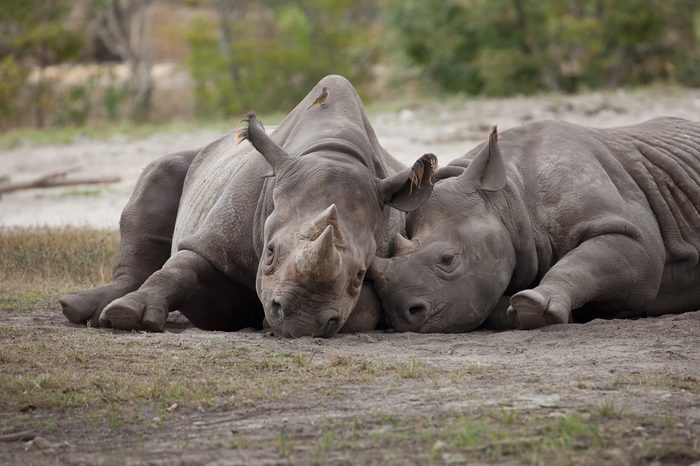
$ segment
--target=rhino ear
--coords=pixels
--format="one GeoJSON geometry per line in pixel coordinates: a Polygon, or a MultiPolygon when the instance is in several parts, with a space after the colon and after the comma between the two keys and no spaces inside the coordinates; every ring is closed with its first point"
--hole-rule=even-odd
{"type": "Polygon", "coordinates": [[[453,165],[450,165],[439,168],[436,173],[434,179],[436,182],[444,179],[461,176],[465,170],[465,167],[457,166],[453,165]]]}
{"type": "Polygon", "coordinates": [[[379,188],[384,203],[404,212],[412,211],[418,208],[426,202],[432,192],[433,186],[432,178],[434,173],[437,168],[437,157],[433,154],[425,154],[416,161],[412,167],[380,181],[379,188]]]}
{"type": "Polygon", "coordinates": [[[268,136],[262,124],[256,117],[254,113],[250,112],[246,116],[242,121],[247,123],[247,127],[239,129],[235,139],[237,144],[246,139],[250,141],[253,146],[268,161],[273,169],[276,174],[283,163],[292,159],[290,155],[268,136]]]}
{"type": "Polygon", "coordinates": [[[471,193],[475,190],[497,191],[503,188],[506,183],[506,174],[504,161],[497,142],[498,137],[496,125],[490,131],[488,142],[483,148],[469,163],[467,167],[459,177],[469,188],[471,193]]]}

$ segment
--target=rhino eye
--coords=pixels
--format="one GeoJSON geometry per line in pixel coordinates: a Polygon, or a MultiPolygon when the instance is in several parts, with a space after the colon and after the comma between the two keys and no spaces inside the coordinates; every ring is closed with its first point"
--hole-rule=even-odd
{"type": "Polygon", "coordinates": [[[266,248],[265,252],[266,258],[266,263],[269,265],[272,261],[274,259],[275,253],[275,249],[273,245],[268,245],[266,248]]]}
{"type": "Polygon", "coordinates": [[[445,266],[448,266],[453,264],[455,256],[450,254],[451,255],[443,255],[441,258],[441,264],[445,266]]]}
{"type": "Polygon", "coordinates": [[[356,277],[356,278],[358,282],[362,282],[363,279],[365,274],[365,270],[363,269],[361,269],[357,272],[356,277]]]}

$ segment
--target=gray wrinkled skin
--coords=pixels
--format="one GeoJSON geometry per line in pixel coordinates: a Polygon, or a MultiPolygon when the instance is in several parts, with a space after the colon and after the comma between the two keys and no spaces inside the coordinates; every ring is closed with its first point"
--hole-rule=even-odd
{"type": "Polygon", "coordinates": [[[553,324],[600,317],[631,317],[676,313],[700,308],[700,124],[676,118],[659,118],[634,126],[599,130],[551,120],[529,124],[490,137],[490,141],[440,170],[431,198],[419,209],[406,215],[407,238],[397,238],[394,258],[374,260],[369,272],[391,325],[398,331],[441,332],[471,331],[491,317],[498,299],[511,294],[507,317],[509,326],[524,329],[553,324]]]}
{"type": "Polygon", "coordinates": [[[430,195],[434,155],[425,155],[411,168],[395,173],[402,166],[381,148],[365,115],[361,101],[350,83],[340,76],[325,77],[285,119],[270,137],[252,114],[247,130],[232,132],[198,152],[188,152],[165,157],[146,168],[121,218],[122,241],[111,285],[61,297],[61,305],[68,320],[118,328],[163,331],[168,311],[178,309],[201,328],[227,330],[261,325],[263,316],[277,334],[293,338],[304,335],[331,336],[343,328],[349,332],[374,328],[381,312],[370,285],[363,283],[364,274],[375,254],[387,256],[394,233],[403,227],[403,214],[388,206],[405,211],[418,207],[430,195]],[[319,105],[310,105],[326,87],[329,96],[319,105]],[[417,168],[426,174],[411,188],[417,168]],[[359,301],[363,307],[350,318],[351,311],[359,301]],[[237,143],[243,134],[249,142],[237,143]]]}

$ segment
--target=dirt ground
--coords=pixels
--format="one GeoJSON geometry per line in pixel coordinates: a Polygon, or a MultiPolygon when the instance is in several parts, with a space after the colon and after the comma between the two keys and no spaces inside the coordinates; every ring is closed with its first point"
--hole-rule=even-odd
{"type": "Polygon", "coordinates": [[[700,312],[631,321],[593,321],[584,325],[553,326],[535,331],[478,332],[462,335],[427,335],[378,332],[321,339],[282,340],[262,332],[219,333],[171,326],[165,334],[123,333],[73,326],[65,322],[57,309],[28,312],[7,312],[0,327],[0,361],[7,381],[0,405],[4,433],[30,430],[39,437],[31,441],[0,444],[0,464],[462,464],[690,464],[700,460],[700,312]],[[150,384],[169,387],[160,392],[150,384]]]}
{"type": "MultiPolygon", "coordinates": [[[[92,329],[68,324],[54,304],[44,307],[0,311],[0,441],[10,434],[25,431],[24,440],[0,442],[0,464],[493,464],[692,464],[700,461],[700,311],[639,320],[595,320],[586,324],[559,325],[531,331],[479,332],[455,335],[374,332],[317,339],[282,340],[262,331],[206,332],[186,326],[174,313],[164,334],[92,329]]],[[[494,122],[503,130],[533,119],[555,118],[597,126],[623,125],[666,114],[700,120],[700,91],[649,90],[636,92],[432,103],[369,115],[383,145],[406,162],[430,150],[444,163],[460,155],[482,139],[494,122]]],[[[204,129],[190,134],[158,135],[142,140],[79,141],[69,146],[25,146],[0,153],[0,173],[18,181],[57,169],[77,166],[90,175],[123,175],[122,183],[97,190],[59,188],[13,193],[0,198],[0,226],[74,225],[116,228],[120,211],[143,166],[161,154],[204,144],[217,135],[204,129]]]]}

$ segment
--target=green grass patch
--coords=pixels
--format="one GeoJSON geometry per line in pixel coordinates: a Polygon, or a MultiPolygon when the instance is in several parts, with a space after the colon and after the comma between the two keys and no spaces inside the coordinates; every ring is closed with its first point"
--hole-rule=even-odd
{"type": "Polygon", "coordinates": [[[78,188],[67,189],[61,192],[60,195],[62,197],[95,197],[99,196],[103,194],[107,191],[107,187],[76,187],[78,188]]]}
{"type": "Polygon", "coordinates": [[[311,450],[314,461],[322,461],[339,451],[361,463],[365,459],[381,463],[406,462],[422,464],[451,462],[466,463],[502,462],[522,464],[595,464],[606,445],[625,441],[625,432],[629,425],[629,419],[621,419],[611,424],[599,425],[598,420],[581,411],[555,412],[553,417],[542,411],[525,411],[516,416],[504,415],[503,408],[478,407],[470,410],[451,412],[437,411],[430,415],[417,416],[406,413],[389,413],[365,414],[361,421],[354,419],[327,420],[311,440],[302,440],[310,434],[304,433],[301,438],[296,438],[283,431],[275,438],[276,450],[285,457],[294,457],[295,452],[311,450]]]}
{"type": "Polygon", "coordinates": [[[22,128],[10,130],[0,134],[0,149],[9,149],[24,145],[38,146],[43,145],[64,145],[73,143],[80,139],[103,140],[118,136],[128,137],[130,139],[143,139],[159,133],[166,134],[175,134],[187,131],[192,131],[203,127],[225,131],[233,126],[231,122],[218,121],[199,124],[192,122],[181,122],[142,124],[125,123],[113,125],[90,127],[92,126],[78,127],[61,127],[37,129],[33,128],[22,128]]]}

